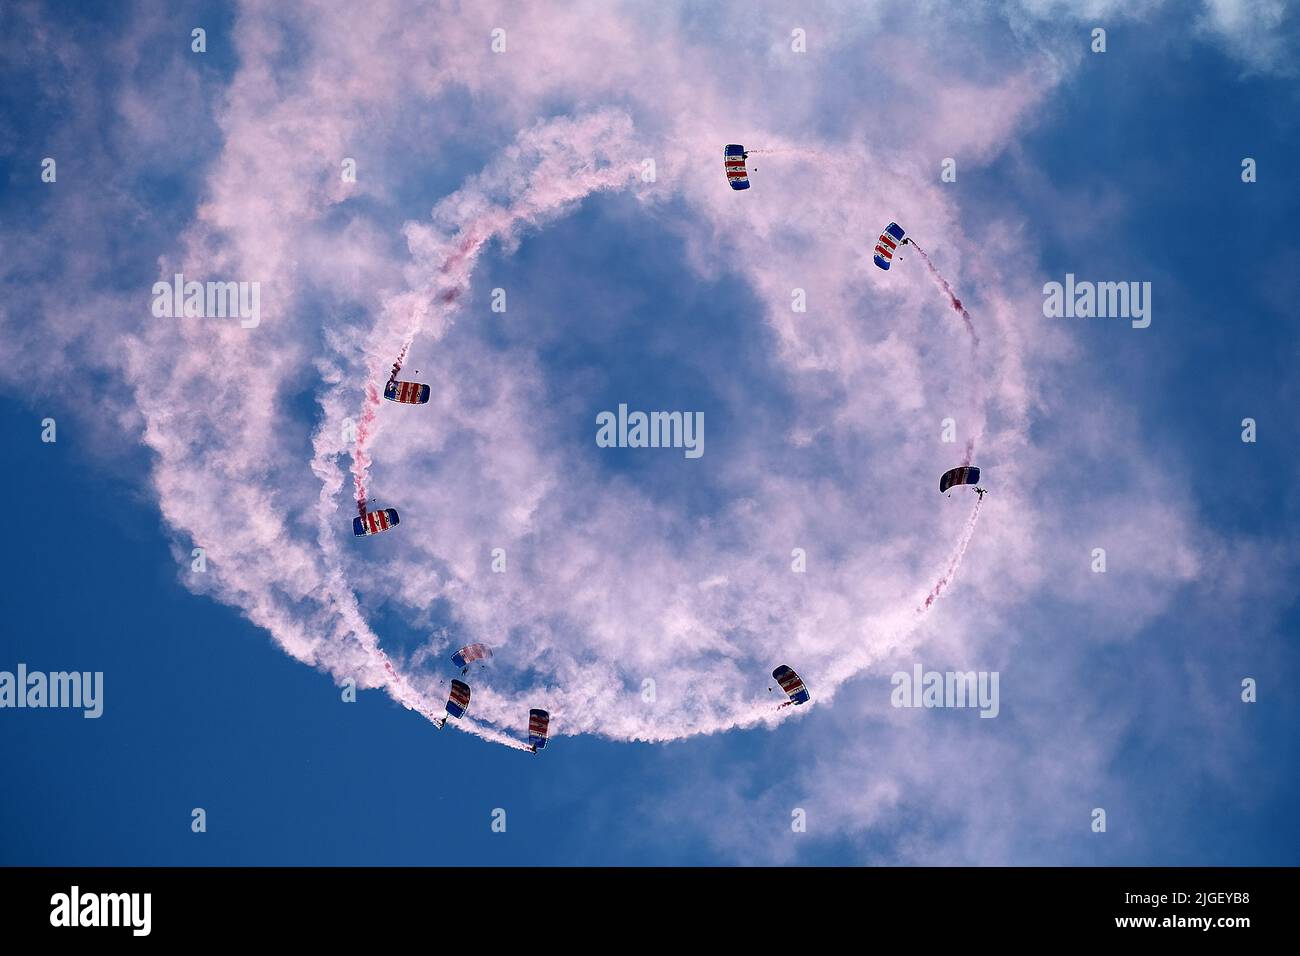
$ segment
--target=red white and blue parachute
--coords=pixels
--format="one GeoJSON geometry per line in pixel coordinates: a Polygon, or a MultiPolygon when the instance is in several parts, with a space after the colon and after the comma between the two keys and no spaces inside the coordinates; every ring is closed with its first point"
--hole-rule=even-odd
{"type": "Polygon", "coordinates": [[[904,243],[906,233],[896,222],[891,222],[881,234],[875,248],[874,263],[884,270],[888,270],[898,247],[904,243]]]}
{"type": "Polygon", "coordinates": [[[374,535],[390,529],[399,524],[398,512],[392,508],[364,512],[353,519],[354,536],[365,536],[374,535]]]}
{"type": "Polygon", "coordinates": [[[724,167],[727,178],[733,190],[741,190],[750,188],[745,162],[746,154],[743,146],[738,144],[731,144],[724,147],[724,167]]]}
{"type": "Polygon", "coordinates": [[[941,493],[948,491],[952,487],[965,484],[978,484],[980,477],[980,468],[973,466],[961,466],[945,472],[941,477],[939,487],[941,493]]]}
{"type": "Polygon", "coordinates": [[[412,404],[424,404],[428,402],[430,397],[430,386],[422,383],[403,381],[391,380],[386,384],[383,396],[387,400],[399,403],[412,404]]]}
{"type": "Polygon", "coordinates": [[[780,706],[799,705],[810,701],[810,694],[801,678],[793,669],[786,665],[779,665],[772,673],[773,678],[777,680],[782,688],[791,699],[780,706]]]}
{"type": "Polygon", "coordinates": [[[475,643],[462,648],[453,655],[452,660],[454,665],[463,669],[467,669],[469,664],[482,660],[491,659],[492,651],[487,645],[480,643],[475,643]]]}
{"type": "Polygon", "coordinates": [[[446,710],[449,716],[458,719],[462,717],[468,709],[471,696],[471,689],[467,684],[454,678],[451,683],[451,688],[446,710]]]}
{"type": "Polygon", "coordinates": [[[549,724],[549,712],[539,709],[531,709],[529,713],[529,736],[528,741],[529,749],[534,753],[545,748],[548,736],[549,724]]]}

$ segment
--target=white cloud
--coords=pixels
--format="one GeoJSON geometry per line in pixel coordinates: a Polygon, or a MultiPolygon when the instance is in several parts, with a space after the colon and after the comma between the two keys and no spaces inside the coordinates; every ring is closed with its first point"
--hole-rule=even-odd
{"type": "MultiPolygon", "coordinates": [[[[1162,491],[1162,461],[1105,402],[1068,403],[1075,351],[1067,328],[1043,322],[1034,281],[1006,273],[1021,222],[967,223],[928,157],[959,154],[977,166],[1013,142],[1062,73],[1054,55],[1005,66],[943,57],[944,25],[915,19],[890,39],[897,99],[858,98],[842,125],[806,114],[806,91],[840,82],[844,52],[785,65],[759,27],[748,28],[769,66],[721,70],[713,39],[663,21],[649,37],[630,8],[479,6],[454,19],[423,3],[360,17],[328,8],[301,15],[254,3],[236,26],[240,66],[216,113],[223,149],[201,176],[202,200],[178,247],[161,251],[158,272],[262,281],[264,321],[255,331],[205,320],[147,321],[144,296],[99,292],[88,270],[71,273],[88,296],[110,296],[125,324],[97,331],[84,313],[48,310],[43,329],[61,362],[121,346],[126,418],[140,421],[161,512],[179,539],[208,549],[210,593],[243,611],[295,657],[437,716],[445,698],[443,654],[479,639],[499,649],[464,724],[495,741],[520,736],[528,706],[551,708],[557,732],[662,740],[777,720],[766,676],[777,662],[796,665],[825,707],[863,670],[929,645],[954,655],[988,648],[986,626],[1048,602],[1085,603],[1106,635],[1133,635],[1206,571],[1199,551],[1215,544],[1198,527],[1186,500],[1162,491]],[[735,434],[726,451],[692,464],[728,501],[706,520],[673,507],[633,477],[614,475],[594,448],[567,444],[572,382],[556,379],[538,352],[568,322],[610,321],[596,304],[499,349],[461,309],[481,263],[507,257],[585,199],[600,204],[616,192],[633,198],[647,225],[683,237],[682,284],[738,277],[761,306],[747,320],[774,344],[765,373],[791,398],[785,434],[735,434]],[[450,194],[430,193],[432,215],[393,229],[403,185],[391,158],[350,187],[337,178],[340,158],[400,141],[411,114],[432,129],[467,94],[476,106],[466,130],[448,125],[444,136],[491,141],[493,157],[450,194]],[[375,540],[350,540],[351,479],[343,431],[406,342],[435,397],[425,409],[370,402],[375,416],[367,490],[401,510],[402,526],[375,540]],[[955,416],[993,487],[957,581],[927,622],[914,611],[948,562],[971,505],[937,495],[935,480],[961,453],[938,442],[941,419],[955,416]],[[884,275],[869,264],[876,232],[891,217],[906,224],[960,289],[982,330],[977,356],[914,257],[884,275]],[[719,148],[727,140],[762,146],[749,194],[735,195],[723,183],[719,148]],[[1061,476],[1084,451],[1115,468],[1107,489],[1064,493],[1061,476]],[[1127,587],[1099,594],[1085,568],[1089,543],[1103,538],[1127,587]],[[375,631],[381,618],[415,634],[449,622],[429,646],[385,656],[396,635],[375,631]],[[1030,431],[1042,419],[1069,419],[1068,434],[1044,447],[1030,431]],[[508,24],[511,53],[492,55],[486,37],[497,21],[508,24]],[[511,570],[492,575],[486,555],[504,546],[511,570]],[[794,546],[809,550],[809,573],[789,571],[794,546]],[[790,289],[808,290],[809,312],[790,312],[790,289]],[[657,183],[636,179],[643,157],[656,159],[657,183]],[[643,678],[657,681],[653,709],[639,697],[643,678]]],[[[935,768],[906,765],[917,735],[894,719],[893,774],[868,785],[863,805],[837,808],[837,826],[860,831],[918,787],[928,790],[970,753],[961,739],[934,738],[935,768]]],[[[1063,729],[1084,773],[1103,765],[1124,721],[1081,730],[1086,714],[1070,713],[1063,729]]],[[[1028,729],[1019,741],[982,741],[973,754],[985,773],[1027,751],[1031,767],[1050,763],[1028,729]]],[[[153,149],[167,140],[139,86],[122,93],[119,114],[153,149]]],[[[879,751],[833,744],[847,759],[825,775],[823,801],[858,784],[846,768],[879,751]]],[[[722,363],[710,371],[723,407],[763,403],[722,363]]],[[[1078,775],[1041,776],[1043,805],[1074,791],[1078,775]]],[[[993,843],[959,847],[953,858],[1011,859],[1011,848],[993,843]]],[[[846,7],[819,24],[876,34],[846,7]]],[[[77,248],[79,215],[69,210],[57,232],[77,248]]],[[[106,242],[82,236],[87,259],[106,242]]],[[[923,859],[920,842],[898,856],[923,859]]]]}

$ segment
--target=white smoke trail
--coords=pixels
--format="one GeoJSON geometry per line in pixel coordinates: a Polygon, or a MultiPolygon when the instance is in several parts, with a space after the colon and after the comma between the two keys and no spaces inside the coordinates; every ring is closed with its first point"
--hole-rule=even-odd
{"type": "MultiPolygon", "coordinates": [[[[386,300],[367,340],[376,344],[369,352],[360,422],[351,450],[351,474],[359,504],[366,499],[373,448],[380,430],[381,380],[398,372],[415,339],[422,334],[438,339],[450,328],[483,249],[494,239],[510,244],[521,229],[543,223],[594,192],[625,188],[635,182],[637,170],[625,160],[631,154],[631,122],[619,113],[602,112],[575,120],[554,120],[525,131],[502,159],[434,207],[433,224],[408,224],[405,231],[413,260],[409,290],[386,300]]],[[[370,686],[383,686],[394,699],[433,722],[441,720],[445,696],[432,677],[419,677],[381,650],[379,639],[366,622],[345,574],[337,500],[345,480],[338,458],[346,449],[335,439],[356,386],[341,376],[321,400],[326,413],[316,435],[313,469],[322,483],[318,505],[318,542],[326,558],[330,607],[341,617],[370,662],[370,686]]],[[[525,725],[526,713],[517,702],[486,687],[475,691],[474,715],[450,723],[488,741],[527,750],[521,741],[497,728],[525,725]]],[[[689,732],[706,734],[776,722],[804,709],[778,710],[773,699],[757,695],[748,702],[738,699],[693,722],[689,732]]],[[[823,700],[832,697],[838,685],[880,656],[878,646],[841,656],[826,668],[823,700]]],[[[972,537],[978,503],[947,566],[920,610],[928,609],[952,580],[972,537]]],[[[619,735],[626,739],[653,741],[680,738],[681,727],[643,725],[619,735]]],[[[544,688],[555,720],[551,733],[564,732],[565,687],[544,688]]],[[[885,624],[892,643],[904,640],[919,622],[892,615],[885,624]]],[[[591,703],[576,699],[568,702],[584,709],[591,703]]],[[[813,150],[790,150],[814,156],[813,150]]]]}
{"type": "MultiPolygon", "coordinates": [[[[495,165],[438,204],[433,219],[454,222],[455,234],[444,239],[425,227],[407,225],[408,240],[414,241],[415,269],[423,277],[418,287],[387,304],[372,337],[383,342],[400,335],[401,347],[389,377],[395,377],[417,335],[431,329],[440,335],[450,324],[482,249],[493,239],[510,240],[520,227],[536,225],[593,193],[627,187],[635,181],[638,168],[628,161],[632,124],[625,114],[603,110],[578,119],[561,118],[542,123],[524,132],[495,165]],[[518,183],[521,188],[502,205],[491,196],[508,183],[518,183]]],[[[352,456],[353,477],[359,506],[366,500],[372,445],[377,432],[382,393],[377,383],[386,362],[373,358],[352,456]]]]}
{"type": "Polygon", "coordinates": [[[924,614],[933,604],[953,580],[972,539],[984,496],[980,495],[977,499],[952,555],[944,572],[933,586],[920,607],[916,609],[918,615],[924,614]]]}
{"type": "MultiPolygon", "coordinates": [[[[417,336],[426,331],[440,337],[450,325],[482,249],[493,239],[508,241],[523,227],[536,225],[592,193],[627,187],[636,181],[637,168],[628,162],[632,126],[625,114],[605,110],[577,119],[559,118],[526,130],[496,164],[435,207],[433,220],[451,221],[464,216],[446,239],[427,226],[408,224],[407,233],[414,259],[413,272],[421,278],[416,288],[387,301],[370,338],[380,343],[400,338],[401,347],[388,375],[395,378],[417,336]],[[504,186],[515,192],[499,203],[492,196],[504,186]]],[[[326,413],[315,435],[312,469],[322,483],[317,510],[319,544],[326,559],[329,601],[382,675],[380,682],[394,699],[433,722],[441,718],[442,704],[420,691],[379,646],[379,639],[366,622],[346,578],[338,545],[339,527],[336,499],[344,481],[337,459],[342,449],[333,436],[341,434],[348,384],[340,381],[322,401],[326,413]]],[[[386,364],[378,352],[372,354],[352,454],[352,477],[359,510],[365,507],[374,439],[378,436],[382,394],[378,383],[386,364]]],[[[527,746],[497,729],[467,717],[452,724],[491,742],[525,750],[527,746]]]]}

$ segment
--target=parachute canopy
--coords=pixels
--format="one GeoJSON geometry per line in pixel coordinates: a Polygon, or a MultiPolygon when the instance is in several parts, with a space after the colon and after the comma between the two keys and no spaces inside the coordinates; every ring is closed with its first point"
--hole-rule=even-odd
{"type": "Polygon", "coordinates": [[[458,719],[464,715],[470,705],[471,689],[467,684],[454,678],[451,683],[451,689],[446,709],[449,716],[458,719]]]}
{"type": "Polygon", "coordinates": [[[428,402],[430,397],[430,386],[422,383],[392,380],[386,384],[383,397],[388,400],[399,403],[414,404],[424,404],[428,402]]]}
{"type": "Polygon", "coordinates": [[[978,484],[980,477],[980,468],[973,466],[962,466],[950,470],[944,473],[940,480],[939,489],[942,494],[952,487],[965,484],[978,484]]]}
{"type": "Polygon", "coordinates": [[[487,645],[480,643],[475,643],[462,648],[453,655],[452,660],[455,666],[463,668],[472,663],[481,660],[490,659],[492,655],[491,649],[487,645]]]}
{"type": "Polygon", "coordinates": [[[377,534],[396,526],[400,522],[396,509],[389,508],[364,513],[353,519],[354,536],[367,536],[377,534]]]}
{"type": "Polygon", "coordinates": [[[535,752],[546,747],[549,727],[549,712],[539,709],[531,709],[529,713],[529,737],[528,741],[530,749],[535,752]]]}
{"type": "Polygon", "coordinates": [[[888,270],[896,250],[905,238],[905,232],[896,222],[890,222],[881,234],[875,248],[874,263],[884,270],[888,270]]]}
{"type": "Polygon", "coordinates": [[[782,688],[790,697],[790,702],[797,705],[810,701],[810,694],[801,678],[793,669],[786,665],[781,665],[774,669],[772,675],[778,682],[782,688]]]}
{"type": "Polygon", "coordinates": [[[743,145],[731,144],[724,147],[724,166],[727,178],[733,190],[741,190],[750,188],[745,162],[745,151],[743,145]]]}

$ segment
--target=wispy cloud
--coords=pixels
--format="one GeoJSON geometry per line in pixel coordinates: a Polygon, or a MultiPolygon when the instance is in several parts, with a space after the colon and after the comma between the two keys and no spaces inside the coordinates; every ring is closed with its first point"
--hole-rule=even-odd
{"type": "MultiPolygon", "coordinates": [[[[1162,486],[1163,463],[1099,387],[1082,408],[1068,398],[1086,374],[1065,327],[1045,323],[1038,278],[1008,266],[1024,225],[1009,211],[996,221],[968,222],[938,163],[957,156],[965,172],[1012,148],[1074,63],[1049,42],[1005,64],[927,10],[902,12],[889,34],[852,4],[804,20],[811,52],[791,50],[789,17],[760,5],[742,26],[637,5],[383,4],[363,16],[334,7],[246,4],[230,36],[238,65],[219,95],[172,57],[145,82],[123,79],[112,112],[128,131],[117,145],[88,152],[153,173],[174,131],[162,116],[220,145],[188,178],[194,213],[181,227],[147,204],[149,186],[89,192],[69,170],[52,198],[47,242],[68,247],[52,279],[72,289],[72,309],[11,266],[4,283],[40,323],[24,327],[11,303],[3,316],[32,356],[59,369],[89,366],[109,378],[119,422],[139,433],[165,523],[184,549],[206,547],[210,570],[201,585],[240,610],[293,656],[436,717],[446,693],[435,659],[472,640],[499,648],[464,727],[503,743],[519,735],[529,706],[547,706],[556,733],[665,741],[792,718],[776,715],[766,675],[778,662],[804,674],[818,700],[863,713],[862,676],[937,646],[950,657],[988,650],[987,622],[1085,604],[1111,635],[1132,635],[1206,575],[1205,549],[1230,547],[1200,528],[1189,502],[1162,486]],[[692,385],[736,426],[686,480],[709,485],[719,504],[703,516],[674,506],[658,489],[612,467],[573,418],[591,418],[577,376],[601,377],[583,357],[565,364],[548,355],[568,323],[603,323],[622,308],[593,298],[533,327],[513,322],[509,347],[467,312],[484,272],[577,211],[636,216],[655,236],[678,239],[653,250],[682,286],[736,282],[753,305],[746,335],[771,347],[752,366],[706,350],[692,385]],[[159,276],[261,281],[263,323],[151,319],[145,290],[159,276]],[[911,256],[887,275],[869,265],[873,238],[890,218],[905,223],[957,287],[981,338],[974,352],[958,319],[911,256]],[[90,264],[113,245],[87,222],[136,215],[149,227],[149,271],[134,285],[107,280],[90,264]],[[960,459],[968,439],[994,488],[971,538],[971,502],[940,498],[937,476],[960,459]],[[434,387],[427,408],[396,407],[376,397],[394,357],[410,348],[409,366],[434,387]],[[403,514],[390,536],[353,543],[354,482],[403,514]],[[413,128],[429,134],[409,163],[454,166],[413,213],[405,155],[413,128]],[[743,196],[726,189],[721,145],[740,141],[764,149],[753,159],[755,188],[743,196]],[[1126,588],[1102,589],[1086,563],[1100,542],[1125,575],[1126,588]],[[1062,473],[1106,460],[1107,486],[1059,493],[1062,473]],[[929,615],[916,614],[963,541],[971,552],[929,615]],[[814,93],[879,76],[889,96],[814,93]],[[849,35],[897,66],[884,72],[842,39],[849,35]],[[1034,426],[1068,417],[1068,431],[1044,442],[1034,426]],[[959,441],[940,441],[944,418],[956,419],[959,441]],[[808,552],[808,572],[791,571],[791,550],[808,552]],[[495,575],[489,555],[504,548],[509,570],[495,575]],[[344,182],[339,165],[359,159],[356,183],[344,182]],[[490,50],[492,29],[505,29],[505,53],[490,50]],[[944,54],[944,43],[973,47],[969,58],[944,54]],[[807,312],[791,310],[792,291],[802,289],[807,312]],[[119,317],[112,325],[89,321],[96,311],[119,317]]],[[[1059,739],[1078,763],[1057,773],[1037,740],[1043,727],[1017,726],[1018,736],[970,742],[866,707],[891,728],[890,743],[828,745],[815,797],[839,829],[874,827],[907,793],[941,795],[941,770],[908,762],[917,746],[993,786],[1034,780],[1040,807],[1087,800],[1077,774],[1101,770],[1128,726],[1125,718],[1067,709],[1059,739]],[[846,769],[867,760],[893,769],[865,787],[846,769]],[[1032,767],[995,782],[993,766],[1032,767]]],[[[975,842],[948,851],[952,861],[1014,859],[1016,847],[975,842]]],[[[103,105],[82,86],[71,100],[75,129],[91,128],[103,105]]],[[[925,835],[905,834],[893,858],[923,861],[933,851],[925,835]]],[[[1246,18],[1213,4],[1214,29],[1249,38],[1246,18]]],[[[686,351],[714,332],[678,321],[686,351]]],[[[1016,22],[1036,22],[1054,11],[1027,3],[1016,22]]],[[[580,290],[588,276],[547,274],[580,290]]]]}

